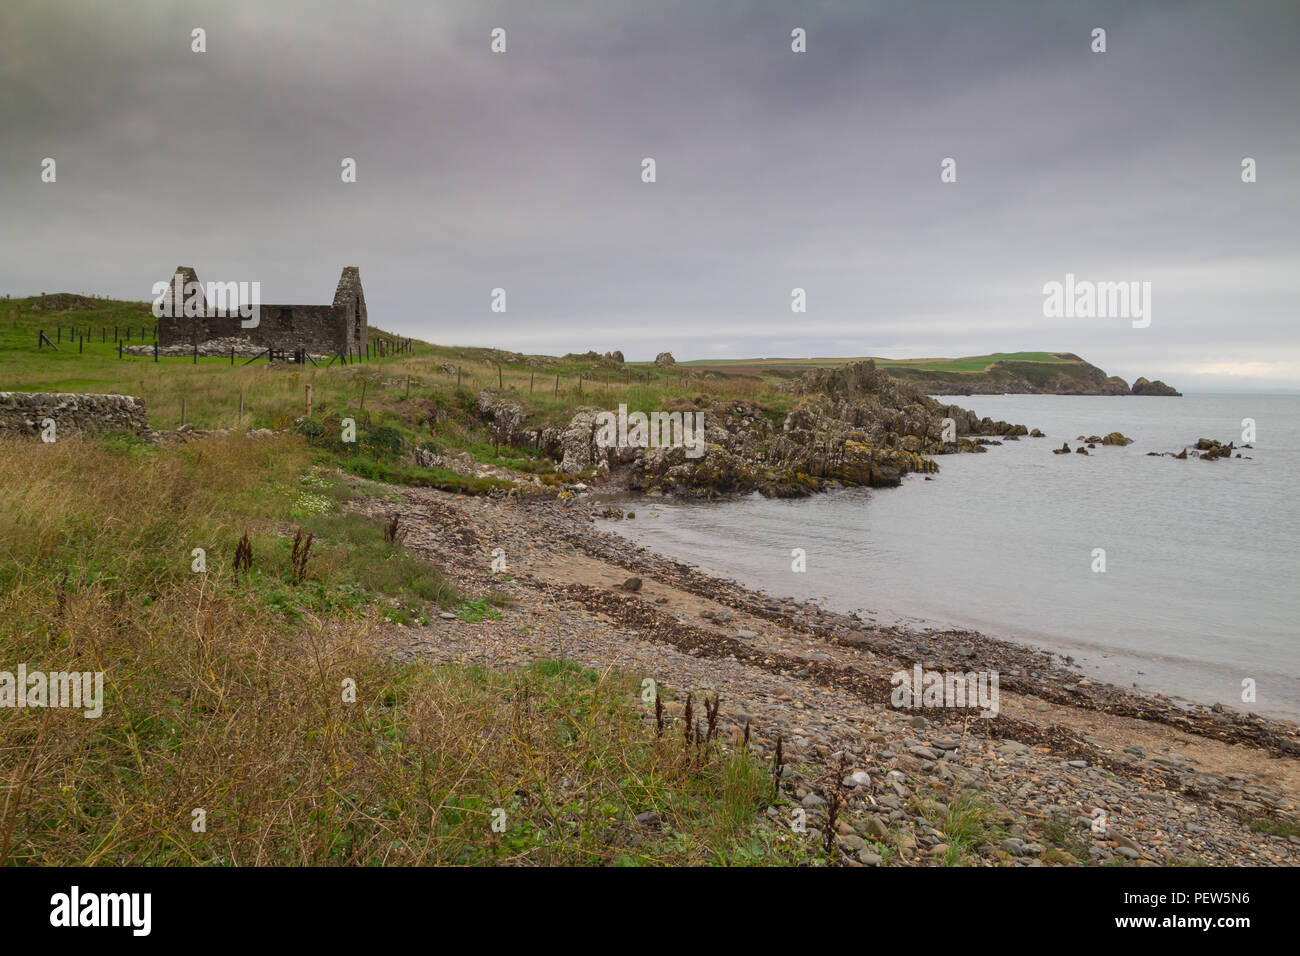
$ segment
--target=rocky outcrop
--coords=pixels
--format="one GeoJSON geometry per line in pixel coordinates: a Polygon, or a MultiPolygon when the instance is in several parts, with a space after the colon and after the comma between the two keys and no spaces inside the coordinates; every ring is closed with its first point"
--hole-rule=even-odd
{"type": "Polygon", "coordinates": [[[1178,453],[1147,452],[1147,456],[1158,457],[1171,457],[1181,461],[1190,458],[1198,458],[1202,460],[1212,461],[1224,458],[1251,459],[1251,456],[1242,456],[1241,449],[1253,449],[1253,445],[1247,444],[1237,446],[1231,441],[1225,444],[1213,439],[1199,438],[1190,453],[1186,446],[1178,453]]]}
{"type": "Polygon", "coordinates": [[[598,456],[595,442],[596,418],[599,410],[592,408],[582,408],[573,417],[559,435],[560,453],[560,470],[566,474],[578,474],[598,464],[598,456]]]}
{"type": "Polygon", "coordinates": [[[661,352],[655,357],[654,364],[657,366],[672,366],[677,363],[671,353],[667,352],[661,352]]]}
{"type": "Polygon", "coordinates": [[[147,438],[150,434],[145,404],[142,398],[123,395],[101,394],[0,392],[0,432],[20,434],[35,437],[41,434],[44,420],[54,420],[56,438],[67,433],[128,431],[147,438]]]}
{"type": "Polygon", "coordinates": [[[1232,441],[1224,445],[1215,439],[1199,438],[1195,446],[1196,451],[1200,453],[1199,457],[1208,460],[1214,460],[1220,458],[1231,458],[1236,450],[1232,441]]]}
{"type": "Polygon", "coordinates": [[[1138,395],[1181,397],[1181,393],[1160,380],[1150,381],[1144,377],[1139,377],[1132,385],[1132,394],[1138,395]]]}
{"type": "Polygon", "coordinates": [[[488,422],[495,438],[502,443],[511,443],[524,418],[524,407],[517,402],[505,400],[488,390],[482,390],[477,397],[476,404],[479,415],[488,422]]]}
{"type": "MultiPolygon", "coordinates": [[[[627,466],[627,480],[631,489],[700,497],[758,492],[775,497],[800,497],[838,485],[886,487],[898,485],[905,474],[937,472],[932,455],[984,451],[987,440],[974,437],[1028,435],[1024,426],[983,418],[957,406],[939,404],[914,387],[885,375],[869,361],[831,369],[814,369],[789,385],[795,400],[783,418],[747,401],[715,401],[701,395],[665,411],[703,415],[704,431],[696,458],[681,445],[641,448],[600,448],[595,442],[597,408],[580,408],[555,439],[560,471],[573,475],[595,467],[599,471],[627,466]],[[944,420],[951,419],[951,434],[944,420]]],[[[526,438],[543,443],[543,434],[525,430],[526,438]]]]}

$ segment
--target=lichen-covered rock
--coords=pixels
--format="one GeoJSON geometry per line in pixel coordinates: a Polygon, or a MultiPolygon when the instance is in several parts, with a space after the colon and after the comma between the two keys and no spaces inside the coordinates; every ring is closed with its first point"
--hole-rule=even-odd
{"type": "Polygon", "coordinates": [[[524,417],[524,408],[518,403],[505,400],[486,388],[477,395],[477,408],[479,413],[490,425],[493,433],[500,442],[508,443],[512,441],[524,417]]]}
{"type": "Polygon", "coordinates": [[[590,407],[579,409],[559,436],[560,452],[560,470],[566,474],[576,474],[592,467],[597,463],[597,449],[595,443],[595,421],[598,410],[590,407]]]}
{"type": "Polygon", "coordinates": [[[654,364],[658,366],[671,366],[676,364],[675,360],[670,352],[661,352],[655,357],[654,364]]]}

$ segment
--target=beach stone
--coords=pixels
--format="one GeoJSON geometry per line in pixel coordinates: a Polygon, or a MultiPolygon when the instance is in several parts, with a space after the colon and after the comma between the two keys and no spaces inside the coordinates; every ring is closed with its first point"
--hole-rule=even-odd
{"type": "Polygon", "coordinates": [[[856,834],[848,834],[837,837],[840,845],[851,851],[859,851],[865,849],[866,844],[862,837],[856,834]]]}
{"type": "Polygon", "coordinates": [[[1121,832],[1112,829],[1109,833],[1110,838],[1120,847],[1126,847],[1140,854],[1141,846],[1129,837],[1121,832]]]}

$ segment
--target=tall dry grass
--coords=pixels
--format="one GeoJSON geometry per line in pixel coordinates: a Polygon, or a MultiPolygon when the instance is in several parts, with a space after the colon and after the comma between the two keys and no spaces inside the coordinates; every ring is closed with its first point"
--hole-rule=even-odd
{"type": "MultiPolygon", "coordinates": [[[[380,617],[341,606],[320,610],[303,587],[304,610],[292,614],[268,605],[268,588],[232,570],[233,543],[250,527],[258,531],[254,563],[269,564],[276,526],[285,526],[310,461],[301,443],[230,438],[155,451],[129,442],[0,443],[0,670],[102,671],[106,690],[102,717],[87,719],[79,710],[0,708],[0,864],[175,865],[695,862],[760,862],[800,858],[796,844],[770,830],[760,813],[768,786],[762,766],[748,756],[715,748],[703,758],[677,738],[656,736],[630,679],[548,661],[505,676],[467,668],[393,664],[374,651],[380,617]],[[191,548],[208,546],[208,573],[191,571],[191,548]],[[634,816],[649,809],[661,814],[663,829],[640,826],[634,816]]],[[[264,572],[284,594],[286,567],[264,572]]],[[[343,568],[348,539],[338,538],[333,559],[343,568]]]]}

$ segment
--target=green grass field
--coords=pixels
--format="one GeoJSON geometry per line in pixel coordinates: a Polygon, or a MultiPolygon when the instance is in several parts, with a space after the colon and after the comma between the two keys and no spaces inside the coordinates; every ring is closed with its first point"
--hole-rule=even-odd
{"type": "MultiPolygon", "coordinates": [[[[418,413],[430,401],[448,408],[458,402],[457,393],[500,387],[525,406],[530,424],[563,425],[578,404],[612,407],[624,401],[632,408],[670,408],[703,392],[784,406],[789,399],[764,382],[689,369],[660,368],[648,362],[619,365],[596,356],[530,356],[484,348],[437,346],[416,340],[410,353],[373,359],[352,367],[268,366],[264,360],[246,366],[244,359],[175,357],[120,357],[112,336],[132,328],[132,344],[141,344],[141,328],[150,329],[145,344],[152,342],[153,319],[148,304],[94,299],[95,309],[51,313],[39,310],[40,296],[22,300],[0,300],[0,390],[126,393],[146,399],[151,426],[161,429],[180,426],[183,400],[186,422],[201,428],[248,426],[281,428],[305,411],[306,385],[312,385],[313,415],[368,412],[376,420],[416,434],[418,413]],[[37,346],[40,329],[59,343],[56,349],[37,346]],[[238,418],[241,395],[246,417],[238,418]]],[[[485,429],[477,434],[450,433],[438,436],[444,445],[481,454],[492,438],[485,429]]],[[[394,337],[371,326],[370,340],[394,337]]]]}
{"type": "Polygon", "coordinates": [[[869,356],[849,358],[772,358],[750,359],[700,360],[681,363],[691,367],[713,368],[757,374],[767,371],[788,371],[798,369],[836,367],[856,361],[873,360],[880,368],[903,368],[919,371],[974,373],[984,372],[995,362],[1022,362],[1056,364],[1077,364],[1081,361],[1065,354],[1036,351],[1027,351],[955,358],[925,358],[891,359],[869,356]]]}

